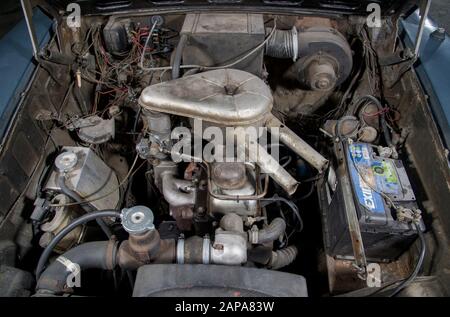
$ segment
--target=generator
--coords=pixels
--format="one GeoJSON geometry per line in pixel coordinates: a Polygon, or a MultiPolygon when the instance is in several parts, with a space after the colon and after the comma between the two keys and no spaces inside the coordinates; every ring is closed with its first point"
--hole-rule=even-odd
{"type": "Polygon", "coordinates": [[[414,225],[396,220],[396,211],[392,207],[392,203],[397,207],[403,207],[412,209],[417,208],[416,199],[406,171],[402,161],[380,156],[377,152],[377,147],[366,143],[341,143],[336,145],[335,149],[338,166],[335,173],[329,174],[328,179],[319,183],[319,197],[324,227],[324,237],[327,254],[340,259],[353,259],[353,253],[352,242],[346,215],[349,208],[353,208],[357,216],[367,259],[373,262],[389,262],[395,260],[405,251],[418,236],[414,225]],[[351,199],[345,198],[346,193],[352,193],[351,199]]]}

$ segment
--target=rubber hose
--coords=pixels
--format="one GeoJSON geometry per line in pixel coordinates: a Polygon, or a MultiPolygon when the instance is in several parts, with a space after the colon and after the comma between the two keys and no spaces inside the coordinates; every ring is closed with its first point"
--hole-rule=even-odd
{"type": "MultiPolygon", "coordinates": [[[[258,231],[257,232],[257,241],[249,241],[254,243],[263,244],[277,240],[281,235],[283,235],[286,229],[286,225],[285,221],[281,218],[275,218],[267,227],[258,231]]],[[[249,235],[251,235],[251,231],[250,230],[249,235]]],[[[250,240],[252,240],[251,237],[250,240]]]]}
{"type": "Polygon", "coordinates": [[[269,268],[276,270],[284,267],[290,264],[294,261],[298,254],[298,249],[294,246],[290,246],[283,249],[272,252],[272,256],[270,261],[269,264],[269,268]]]}
{"type": "Polygon", "coordinates": [[[69,233],[74,230],[77,226],[82,225],[90,221],[105,217],[113,217],[120,218],[120,213],[116,211],[110,210],[106,210],[104,211],[100,211],[89,213],[77,218],[65,227],[58,233],[55,236],[50,242],[44,250],[38,262],[36,270],[36,279],[39,280],[41,274],[47,261],[55,246],[69,233]]]}
{"type": "Polygon", "coordinates": [[[44,60],[54,63],[62,65],[66,65],[70,66],[74,63],[76,58],[74,56],[70,55],[63,54],[52,50],[47,47],[47,48],[41,50],[40,55],[44,60]]]}
{"type": "Polygon", "coordinates": [[[67,287],[67,278],[72,272],[68,266],[73,263],[79,266],[80,271],[87,269],[94,268],[106,270],[113,268],[107,265],[111,262],[114,267],[114,259],[108,259],[108,249],[109,241],[97,241],[85,243],[67,251],[56,260],[43,272],[38,281],[36,289],[41,290],[49,291],[56,294],[63,293],[67,287]]]}

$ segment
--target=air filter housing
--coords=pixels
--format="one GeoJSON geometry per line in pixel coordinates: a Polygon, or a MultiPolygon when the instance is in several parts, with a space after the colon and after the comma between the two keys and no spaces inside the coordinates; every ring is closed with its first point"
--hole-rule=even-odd
{"type": "Polygon", "coordinates": [[[167,113],[180,116],[200,119],[204,121],[214,123],[218,126],[236,126],[261,125],[271,112],[273,100],[270,89],[261,79],[249,73],[233,69],[221,69],[201,73],[146,87],[140,96],[139,103],[144,109],[156,112],[167,113]]]}

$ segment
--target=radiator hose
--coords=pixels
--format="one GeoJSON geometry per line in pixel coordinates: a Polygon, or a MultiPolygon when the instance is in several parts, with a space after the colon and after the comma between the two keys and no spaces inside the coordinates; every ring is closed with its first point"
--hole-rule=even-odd
{"type": "Polygon", "coordinates": [[[276,251],[272,251],[272,248],[266,246],[260,245],[248,250],[248,261],[260,264],[270,269],[277,270],[289,265],[295,260],[298,254],[298,248],[292,245],[285,248],[276,251]]]}
{"type": "Polygon", "coordinates": [[[42,274],[38,281],[37,286],[38,293],[45,294],[46,292],[54,294],[69,292],[73,286],[81,286],[76,284],[76,279],[80,277],[80,272],[86,269],[94,268],[108,270],[112,270],[116,265],[115,261],[117,249],[117,241],[112,240],[106,241],[87,242],[69,250],[55,260],[42,274]],[[69,280],[75,284],[70,286],[69,280]],[[71,273],[73,278],[69,279],[71,273]]]}
{"type": "Polygon", "coordinates": [[[105,217],[120,217],[120,213],[110,210],[112,211],[99,211],[86,214],[76,219],[63,229],[59,232],[56,235],[43,251],[37,265],[36,272],[36,276],[38,280],[54,248],[64,237],[78,226],[85,224],[90,221],[105,217]]]}
{"type": "Polygon", "coordinates": [[[275,270],[282,268],[289,265],[290,264],[294,261],[298,254],[298,249],[294,246],[290,246],[283,249],[272,252],[272,256],[269,262],[268,267],[275,270]]]}
{"type": "Polygon", "coordinates": [[[259,230],[252,230],[248,231],[248,238],[250,243],[255,244],[263,244],[277,240],[281,236],[283,235],[286,229],[286,225],[285,221],[281,218],[275,218],[266,228],[259,230]]]}

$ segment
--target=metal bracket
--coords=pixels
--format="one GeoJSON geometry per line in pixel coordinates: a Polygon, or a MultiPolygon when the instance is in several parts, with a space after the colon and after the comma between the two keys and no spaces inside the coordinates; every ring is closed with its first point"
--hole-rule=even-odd
{"type": "MultiPolygon", "coordinates": [[[[350,176],[346,173],[341,173],[340,181],[342,182],[343,196],[347,206],[346,211],[346,217],[354,255],[354,265],[358,272],[358,276],[362,279],[366,279],[367,265],[367,260],[364,246],[360,229],[359,221],[357,213],[355,204],[353,200],[353,194],[351,190],[351,185],[350,176]]],[[[345,144],[343,143],[339,143],[335,146],[341,147],[345,144]]],[[[342,165],[338,168],[342,169],[342,165]]],[[[342,153],[346,153],[343,150],[342,153]]]]}
{"type": "Polygon", "coordinates": [[[34,27],[32,19],[33,15],[32,9],[33,9],[32,5],[31,0],[21,0],[21,4],[23,11],[29,34],[33,50],[33,54],[36,60],[39,60],[39,45],[37,41],[34,27]]]}
{"type": "Polygon", "coordinates": [[[383,66],[390,66],[406,62],[410,62],[414,63],[419,56],[423,35],[425,27],[425,23],[428,15],[432,0],[421,0],[420,2],[419,9],[420,21],[418,30],[416,35],[414,47],[414,51],[412,53],[408,48],[403,51],[379,57],[380,65],[383,66]]]}
{"type": "Polygon", "coordinates": [[[432,0],[421,0],[419,6],[420,22],[418,31],[416,35],[414,54],[416,60],[419,56],[420,48],[422,42],[423,34],[425,27],[425,23],[428,16],[428,15],[432,0]]]}
{"type": "Polygon", "coordinates": [[[413,55],[403,61],[405,64],[400,67],[395,74],[395,76],[386,82],[387,87],[391,88],[400,80],[404,73],[410,69],[416,62],[418,60],[424,31],[425,27],[425,23],[427,19],[432,0],[421,0],[419,7],[420,21],[418,30],[416,35],[414,51],[413,55]]]}

